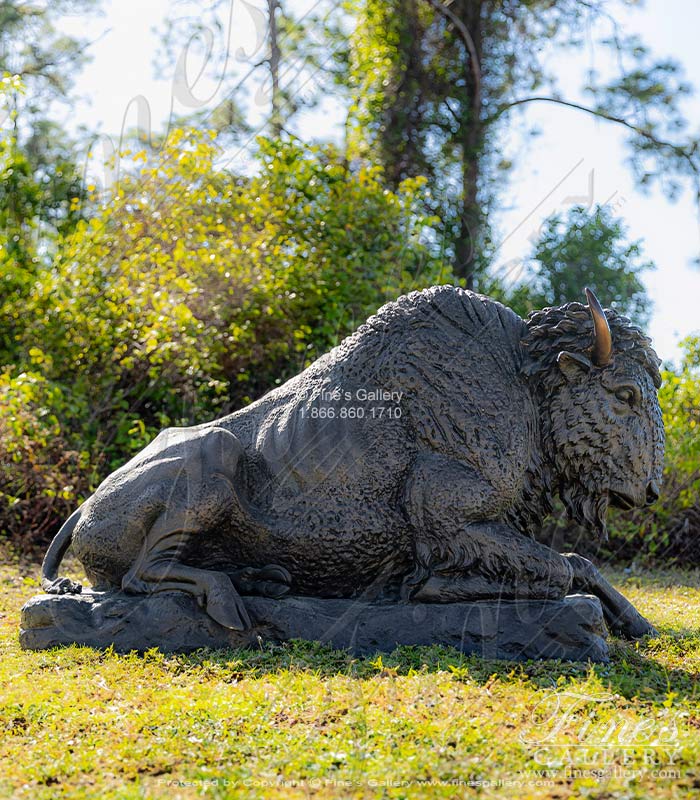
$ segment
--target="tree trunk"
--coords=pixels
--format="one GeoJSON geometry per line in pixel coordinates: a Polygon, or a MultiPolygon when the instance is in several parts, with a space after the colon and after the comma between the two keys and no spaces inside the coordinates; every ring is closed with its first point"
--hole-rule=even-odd
{"type": "Polygon", "coordinates": [[[272,84],[270,127],[271,135],[276,138],[281,135],[283,128],[281,113],[282,109],[282,99],[279,82],[279,78],[281,55],[278,40],[278,30],[276,12],[280,5],[280,0],[267,0],[269,27],[270,49],[269,66],[272,84]]]}
{"type": "Polygon", "coordinates": [[[457,0],[451,7],[461,20],[469,34],[477,59],[475,64],[465,43],[464,74],[467,100],[461,110],[459,138],[462,160],[462,186],[459,233],[455,245],[454,272],[456,277],[464,279],[468,289],[475,289],[475,252],[480,236],[481,214],[478,195],[479,161],[483,144],[482,99],[480,72],[482,44],[481,0],[457,0]]]}

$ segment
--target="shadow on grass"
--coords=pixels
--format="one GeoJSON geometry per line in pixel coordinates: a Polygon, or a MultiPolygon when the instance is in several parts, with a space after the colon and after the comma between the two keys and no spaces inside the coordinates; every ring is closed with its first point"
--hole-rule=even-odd
{"type": "Polygon", "coordinates": [[[64,668],[96,668],[102,662],[113,659],[150,663],[158,669],[161,681],[168,682],[168,675],[236,684],[244,680],[258,680],[288,672],[306,674],[322,679],[340,677],[356,680],[391,679],[418,674],[450,673],[453,680],[484,686],[496,683],[533,690],[566,690],[589,681],[606,691],[648,706],[657,707],[667,704],[670,696],[682,700],[700,700],[700,631],[686,632],[662,628],[658,638],[636,643],[610,639],[610,663],[571,662],[555,660],[506,661],[483,658],[477,654],[465,655],[453,647],[431,646],[402,646],[389,653],[360,656],[317,642],[297,640],[279,644],[266,643],[257,648],[201,649],[188,654],[164,654],[156,648],[142,653],[117,654],[113,649],[101,650],[74,645],[37,652],[34,669],[55,669],[57,662],[64,668]]]}
{"type": "Polygon", "coordinates": [[[681,668],[668,668],[653,656],[654,652],[674,651],[676,655],[700,654],[700,635],[697,631],[687,636],[675,633],[663,633],[659,639],[648,641],[640,646],[611,639],[611,659],[609,664],[580,663],[551,660],[519,662],[485,659],[476,654],[466,655],[451,647],[401,646],[391,653],[362,657],[315,642],[295,641],[282,644],[267,644],[256,650],[235,649],[221,650],[202,649],[190,654],[152,655],[163,660],[163,667],[176,673],[204,671],[218,673],[217,678],[227,680],[255,679],[289,670],[308,672],[324,679],[341,675],[356,679],[407,676],[417,673],[450,672],[454,679],[483,685],[497,680],[538,689],[554,688],[571,680],[582,680],[594,676],[611,691],[628,699],[634,698],[655,704],[665,702],[670,691],[680,697],[697,698],[700,694],[700,674],[681,668]]]}

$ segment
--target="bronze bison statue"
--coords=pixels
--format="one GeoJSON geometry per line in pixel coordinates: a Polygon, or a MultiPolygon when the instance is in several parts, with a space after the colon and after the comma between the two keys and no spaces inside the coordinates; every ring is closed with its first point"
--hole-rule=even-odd
{"type": "Polygon", "coordinates": [[[241,594],[281,597],[287,592],[320,597],[351,597],[366,593],[404,601],[445,602],[490,598],[559,599],[574,589],[598,595],[611,630],[631,638],[653,632],[651,626],[582,556],[557,553],[534,539],[558,494],[572,519],[603,537],[608,504],[629,508],[655,501],[662,472],[664,435],[656,388],[660,386],[659,361],[646,336],[615,310],[604,310],[587,289],[588,306],[574,302],[532,313],[525,321],[497,301],[448,285],[411,293],[385,305],[352,335],[289,381],[234,414],[198,426],[163,430],[145,449],[109,476],[66,522],[49,547],[42,569],[42,587],[49,593],[80,592],[81,585],[56,575],[61,559],[70,544],[96,589],[120,588],[129,594],[179,590],[193,594],[214,620],[231,629],[245,629],[250,623],[241,594]]]}

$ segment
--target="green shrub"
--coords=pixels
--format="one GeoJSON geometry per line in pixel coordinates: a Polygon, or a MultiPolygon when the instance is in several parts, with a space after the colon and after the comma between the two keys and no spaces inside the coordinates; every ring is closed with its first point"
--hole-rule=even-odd
{"type": "Polygon", "coordinates": [[[337,342],[385,300],[437,278],[436,268],[418,237],[424,222],[417,214],[421,182],[408,181],[396,195],[384,189],[378,169],[348,173],[331,148],[306,148],[295,144],[260,141],[261,174],[247,180],[214,169],[215,147],[203,137],[181,132],[173,137],[154,165],[123,181],[118,195],[99,217],[80,225],[77,234],[66,243],[54,270],[39,286],[33,299],[35,323],[25,329],[25,348],[39,348],[45,356],[41,371],[58,381],[85,382],[81,390],[108,407],[108,416],[119,407],[158,427],[168,420],[200,418],[226,405],[245,403],[337,342]]]}
{"type": "MultiPolygon", "coordinates": [[[[215,167],[218,152],[207,135],[179,130],[150,164],[145,153],[129,154],[131,163],[142,167],[124,178],[111,201],[92,220],[79,222],[73,235],[64,241],[52,269],[40,274],[16,318],[21,322],[14,373],[31,371],[44,387],[61,387],[62,400],[48,406],[61,431],[44,463],[62,465],[63,449],[100,453],[100,474],[121,464],[165,425],[201,422],[250,401],[298,371],[345,336],[387,299],[440,280],[440,266],[420,237],[429,219],[420,216],[422,181],[406,181],[395,194],[384,187],[380,169],[348,170],[332,147],[306,147],[293,142],[259,141],[260,170],[248,179],[215,167]]],[[[31,410],[17,419],[28,450],[51,436],[42,428],[34,444],[31,410]]],[[[22,484],[28,502],[35,489],[43,497],[64,483],[60,465],[43,490],[41,482],[22,484]]],[[[14,537],[20,534],[4,500],[0,526],[14,537]]],[[[10,479],[5,495],[16,497],[19,489],[10,479]]],[[[97,476],[77,481],[83,489],[97,476]]]]}
{"type": "Polygon", "coordinates": [[[61,390],[36,372],[24,372],[13,376],[9,371],[0,373],[0,530],[11,531],[13,544],[26,551],[35,543],[44,543],[57,524],[75,508],[78,499],[88,488],[94,467],[99,464],[96,454],[85,450],[75,450],[59,422],[62,417],[69,418],[76,410],[69,407],[61,390]]]}

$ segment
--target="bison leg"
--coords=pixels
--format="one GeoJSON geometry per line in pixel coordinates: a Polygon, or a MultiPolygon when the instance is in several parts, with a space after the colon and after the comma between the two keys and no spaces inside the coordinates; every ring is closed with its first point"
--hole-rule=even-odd
{"type": "Polygon", "coordinates": [[[224,627],[240,631],[250,627],[250,620],[242,600],[228,575],[224,573],[196,568],[184,564],[179,560],[192,531],[172,527],[172,521],[164,514],[157,521],[147,536],[139,557],[122,581],[122,590],[131,593],[151,593],[178,590],[191,594],[213,619],[224,627]]]}
{"type": "Polygon", "coordinates": [[[405,503],[407,513],[415,530],[415,570],[404,582],[402,595],[426,602],[445,602],[496,597],[546,599],[564,598],[571,587],[573,572],[568,562],[557,553],[495,520],[502,518],[510,500],[501,489],[496,488],[473,467],[437,453],[424,453],[417,460],[406,484],[405,503]]]}
{"type": "Polygon", "coordinates": [[[573,571],[568,561],[551,549],[514,531],[503,523],[472,523],[442,542],[439,547],[423,553],[420,559],[426,566],[427,580],[409,592],[411,599],[422,602],[450,602],[491,598],[528,599],[561,599],[568,593],[572,585],[573,571]]]}
{"type": "Polygon", "coordinates": [[[573,588],[593,594],[600,598],[607,623],[613,632],[632,638],[654,633],[654,629],[619,592],[612,587],[589,561],[575,554],[562,555],[498,522],[487,521],[502,518],[507,506],[507,497],[471,466],[435,453],[427,453],[418,458],[406,485],[406,510],[416,531],[414,572],[405,580],[402,592],[405,597],[424,602],[450,602],[491,597],[545,599],[561,599],[573,588]]]}
{"type": "Polygon", "coordinates": [[[656,635],[656,630],[635,608],[631,603],[608,582],[588,559],[573,553],[561,554],[572,566],[574,577],[573,583],[574,588],[591,593],[600,599],[607,624],[612,632],[625,638],[632,639],[640,638],[646,635],[656,635]]]}

